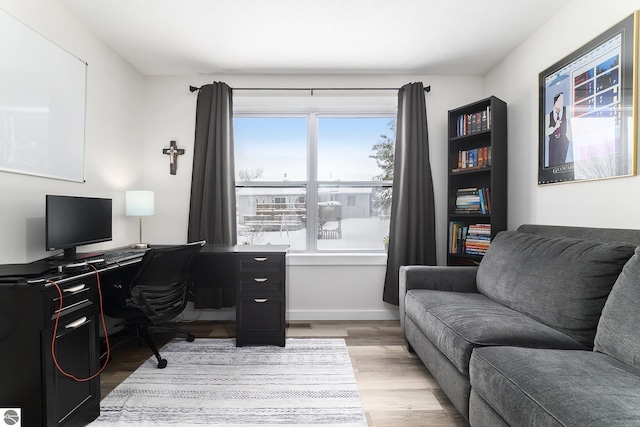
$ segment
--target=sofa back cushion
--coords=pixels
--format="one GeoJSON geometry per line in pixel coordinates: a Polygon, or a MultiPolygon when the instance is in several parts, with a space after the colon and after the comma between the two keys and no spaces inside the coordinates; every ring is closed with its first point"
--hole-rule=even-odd
{"type": "Polygon", "coordinates": [[[640,370],[640,249],[636,249],[634,256],[626,263],[621,274],[615,283],[603,309],[596,333],[594,350],[604,353],[640,370]]]}
{"type": "Polygon", "coordinates": [[[590,349],[592,348],[598,322],[606,299],[623,266],[634,255],[635,245],[619,242],[606,243],[563,237],[552,238],[514,231],[505,231],[498,234],[492,242],[478,269],[477,282],[479,292],[498,302],[533,318],[570,336],[590,349]]]}

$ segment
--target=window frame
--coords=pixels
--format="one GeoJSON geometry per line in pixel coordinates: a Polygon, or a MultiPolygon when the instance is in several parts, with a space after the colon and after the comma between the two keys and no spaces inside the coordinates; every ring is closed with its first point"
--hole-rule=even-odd
{"type": "Polygon", "coordinates": [[[394,181],[334,181],[318,180],[318,120],[322,118],[392,118],[395,122],[397,118],[396,111],[368,112],[274,112],[243,112],[234,112],[233,118],[289,118],[302,117],[307,119],[307,159],[307,180],[303,181],[236,181],[235,188],[262,188],[266,187],[287,188],[304,188],[306,195],[306,206],[307,212],[313,211],[313,215],[307,215],[306,230],[306,250],[292,250],[292,252],[303,253],[319,253],[323,254],[340,253],[383,253],[385,248],[377,249],[318,249],[318,217],[317,212],[319,188],[359,187],[364,188],[392,188],[394,181]]]}

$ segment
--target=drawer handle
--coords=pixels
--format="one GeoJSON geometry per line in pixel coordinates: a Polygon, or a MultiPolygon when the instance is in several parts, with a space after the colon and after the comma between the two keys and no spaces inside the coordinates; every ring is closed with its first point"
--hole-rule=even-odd
{"type": "Polygon", "coordinates": [[[67,292],[76,292],[81,290],[85,288],[85,284],[79,284],[79,285],[72,287],[66,288],[62,291],[67,292]]]}
{"type": "Polygon", "coordinates": [[[256,298],[253,300],[257,303],[264,303],[268,301],[268,299],[267,298],[263,298],[259,299],[260,298],[256,298]]]}
{"type": "Polygon", "coordinates": [[[254,278],[254,281],[259,283],[263,283],[267,281],[269,279],[267,278],[254,278]]]}
{"type": "Polygon", "coordinates": [[[77,320],[66,325],[65,324],[65,329],[69,329],[76,328],[82,325],[87,322],[87,317],[85,316],[81,318],[80,318],[77,320]]]}
{"type": "Polygon", "coordinates": [[[267,257],[254,257],[254,260],[260,262],[266,261],[269,258],[267,257]]]}

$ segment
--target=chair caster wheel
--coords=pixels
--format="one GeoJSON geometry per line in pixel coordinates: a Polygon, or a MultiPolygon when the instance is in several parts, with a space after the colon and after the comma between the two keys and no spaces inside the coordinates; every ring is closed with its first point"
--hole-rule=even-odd
{"type": "Polygon", "coordinates": [[[188,334],[186,339],[188,343],[189,342],[193,342],[195,340],[195,336],[192,334],[188,334]]]}
{"type": "Polygon", "coordinates": [[[158,363],[158,369],[162,369],[166,367],[167,365],[167,360],[165,359],[160,359],[158,363]]]}

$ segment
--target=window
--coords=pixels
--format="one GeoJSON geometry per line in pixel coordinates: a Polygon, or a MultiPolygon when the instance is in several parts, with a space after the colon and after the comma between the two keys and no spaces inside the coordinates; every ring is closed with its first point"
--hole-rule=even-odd
{"type": "Polygon", "coordinates": [[[353,115],[342,116],[312,113],[286,116],[237,115],[234,120],[238,238],[239,244],[290,244],[292,251],[383,251],[383,238],[388,235],[393,167],[393,141],[394,119],[390,114],[382,116],[353,115]]]}

